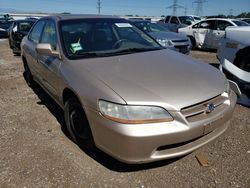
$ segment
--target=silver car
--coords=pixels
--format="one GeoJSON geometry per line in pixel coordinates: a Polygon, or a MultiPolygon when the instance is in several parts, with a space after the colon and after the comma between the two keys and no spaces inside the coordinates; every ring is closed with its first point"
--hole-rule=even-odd
{"type": "Polygon", "coordinates": [[[30,86],[34,86],[34,82],[38,82],[65,111],[65,120],[68,130],[74,141],[78,144],[94,145],[115,158],[126,163],[144,163],[186,155],[191,152],[216,138],[226,130],[230,122],[236,101],[236,94],[230,90],[227,80],[222,73],[211,66],[197,61],[185,55],[163,48],[146,34],[125,20],[117,17],[88,15],[56,15],[58,16],[45,17],[37,21],[29,33],[23,40],[21,46],[22,57],[25,70],[24,74],[27,82],[30,86]]]}
{"type": "Polygon", "coordinates": [[[189,38],[186,35],[178,33],[171,32],[165,28],[155,23],[152,23],[148,21],[142,20],[129,20],[140,29],[145,32],[147,33],[157,41],[158,43],[167,48],[184,54],[189,54],[190,52],[191,46],[191,42],[189,38]]]}

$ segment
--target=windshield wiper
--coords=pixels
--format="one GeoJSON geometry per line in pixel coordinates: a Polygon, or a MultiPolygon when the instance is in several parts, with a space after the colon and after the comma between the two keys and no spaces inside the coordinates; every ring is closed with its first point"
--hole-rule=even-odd
{"type": "Polygon", "coordinates": [[[83,57],[87,58],[96,57],[102,57],[107,55],[104,53],[89,52],[85,52],[83,53],[73,54],[70,56],[75,57],[83,57]]]}
{"type": "Polygon", "coordinates": [[[115,54],[122,54],[127,53],[142,52],[151,51],[163,49],[161,47],[157,47],[155,48],[131,48],[120,50],[113,52],[115,54]]]}

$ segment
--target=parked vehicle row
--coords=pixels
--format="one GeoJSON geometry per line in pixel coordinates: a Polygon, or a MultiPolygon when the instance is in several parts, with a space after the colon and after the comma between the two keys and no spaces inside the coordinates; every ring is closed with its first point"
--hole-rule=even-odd
{"type": "Polygon", "coordinates": [[[189,153],[220,136],[227,129],[236,101],[236,94],[230,90],[227,80],[222,72],[207,64],[201,63],[191,57],[165,49],[148,35],[126,20],[112,16],[70,15],[58,15],[42,18],[35,23],[28,35],[22,40],[21,49],[22,58],[25,70],[24,74],[27,82],[32,87],[35,82],[42,86],[48,93],[64,110],[66,124],[69,132],[74,141],[81,146],[85,144],[95,146],[117,159],[127,163],[142,163],[182,156],[189,153]]]}
{"type": "Polygon", "coordinates": [[[250,36],[250,26],[246,27],[227,27],[225,37],[222,38],[219,43],[219,47],[217,52],[217,56],[221,64],[220,67],[221,71],[226,75],[229,80],[232,89],[236,92],[239,97],[238,102],[244,105],[250,106],[250,36]]]}

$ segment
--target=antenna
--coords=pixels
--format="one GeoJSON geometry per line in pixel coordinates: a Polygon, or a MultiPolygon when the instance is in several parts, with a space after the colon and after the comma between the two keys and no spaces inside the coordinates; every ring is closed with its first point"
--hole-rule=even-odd
{"type": "Polygon", "coordinates": [[[195,12],[196,15],[198,16],[202,16],[203,14],[203,3],[208,2],[205,0],[197,0],[192,3],[194,3],[198,4],[197,5],[195,12]]]}
{"type": "Polygon", "coordinates": [[[166,8],[173,9],[172,15],[175,16],[177,16],[177,9],[180,8],[185,8],[183,6],[179,5],[178,4],[177,0],[173,0],[173,4],[170,6],[166,8]]]}
{"type": "Polygon", "coordinates": [[[98,0],[97,3],[98,14],[102,13],[101,12],[101,0],[98,0]]]}

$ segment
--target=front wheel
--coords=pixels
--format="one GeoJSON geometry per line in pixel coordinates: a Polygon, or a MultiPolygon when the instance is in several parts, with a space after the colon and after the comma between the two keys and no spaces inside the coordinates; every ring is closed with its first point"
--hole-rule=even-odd
{"type": "Polygon", "coordinates": [[[92,136],[91,130],[86,116],[81,104],[80,103],[75,97],[68,99],[65,104],[64,113],[65,121],[68,131],[74,142],[80,146],[87,147],[92,149],[94,146],[94,142],[92,136]]]}
{"type": "Polygon", "coordinates": [[[196,42],[194,37],[192,36],[188,36],[190,40],[192,45],[192,49],[195,49],[196,47],[196,42]]]}
{"type": "Polygon", "coordinates": [[[245,71],[250,72],[250,54],[245,54],[241,59],[241,61],[239,63],[239,68],[240,68],[245,71]]]}

